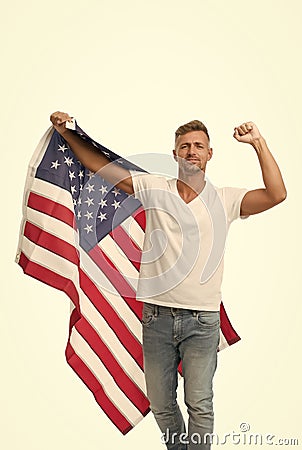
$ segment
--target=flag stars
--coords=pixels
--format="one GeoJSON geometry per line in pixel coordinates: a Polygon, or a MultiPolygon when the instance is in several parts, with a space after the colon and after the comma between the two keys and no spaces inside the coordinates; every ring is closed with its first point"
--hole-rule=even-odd
{"type": "Polygon", "coordinates": [[[85,226],[84,229],[87,233],[88,234],[90,233],[88,232],[93,232],[92,225],[90,225],[86,224],[86,228],[85,226]]]}
{"type": "Polygon", "coordinates": [[[93,191],[95,191],[94,187],[95,186],[88,183],[88,186],[87,184],[86,188],[89,192],[90,193],[93,191]]]}
{"type": "Polygon", "coordinates": [[[77,201],[78,205],[80,205],[82,204],[82,200],[80,196],[78,199],[78,203],[77,201]]]}
{"type": "Polygon", "coordinates": [[[114,190],[110,191],[114,194],[115,198],[117,195],[120,195],[120,189],[119,189],[115,187],[114,190]]]}
{"type": "Polygon", "coordinates": [[[103,185],[102,185],[100,189],[99,190],[102,194],[102,195],[108,192],[107,187],[103,185]]]}
{"type": "Polygon", "coordinates": [[[68,168],[69,166],[70,168],[73,163],[74,165],[73,158],[69,157],[64,157],[64,163],[67,164],[68,168]]]}
{"type": "Polygon", "coordinates": [[[87,201],[86,199],[84,203],[87,203],[88,207],[92,205],[94,205],[94,201],[93,198],[91,198],[87,197],[87,201]]]}
{"type": "Polygon", "coordinates": [[[64,152],[69,148],[65,146],[65,144],[61,145],[58,146],[58,151],[60,151],[64,153],[64,152]]]}
{"type": "Polygon", "coordinates": [[[107,206],[107,200],[101,199],[101,202],[100,200],[99,204],[101,207],[102,208],[105,206],[107,206]]]}
{"type": "Polygon", "coordinates": [[[73,199],[73,205],[76,206],[77,206],[77,202],[76,199],[73,199]]]}
{"type": "Polygon", "coordinates": [[[82,216],[81,217],[81,212],[79,209],[77,213],[77,217],[79,220],[82,216]]]}
{"type": "Polygon", "coordinates": [[[91,171],[89,171],[88,176],[90,181],[91,178],[95,177],[95,173],[91,171]]]}
{"type": "Polygon", "coordinates": [[[74,184],[72,187],[71,185],[71,191],[73,196],[76,192],[77,192],[76,187],[74,184]]]}
{"type": "Polygon", "coordinates": [[[93,212],[91,212],[87,211],[85,215],[83,216],[87,218],[87,220],[92,219],[93,219],[93,212]]]}
{"type": "Polygon", "coordinates": [[[107,216],[106,218],[107,213],[99,213],[101,214],[97,217],[101,219],[101,223],[103,220],[107,220],[107,216]]]}
{"type": "Polygon", "coordinates": [[[69,171],[69,177],[71,181],[73,179],[77,177],[75,177],[75,172],[73,172],[69,171]]]}
{"type": "Polygon", "coordinates": [[[78,176],[80,179],[81,181],[84,176],[84,171],[83,170],[79,170],[79,172],[78,176]]]}
{"type": "Polygon", "coordinates": [[[120,202],[117,202],[115,199],[113,204],[110,205],[113,206],[114,206],[115,210],[118,208],[120,208],[120,202]]]}
{"type": "Polygon", "coordinates": [[[53,168],[57,170],[58,166],[60,166],[61,165],[58,160],[51,162],[51,168],[53,168]]]}

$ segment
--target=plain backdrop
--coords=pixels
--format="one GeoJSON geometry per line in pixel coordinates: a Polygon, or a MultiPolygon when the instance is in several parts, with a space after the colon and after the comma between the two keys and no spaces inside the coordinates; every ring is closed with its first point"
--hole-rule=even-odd
{"type": "MultiPolygon", "coordinates": [[[[155,0],[151,2],[130,0],[17,1],[2,3],[0,20],[1,46],[1,176],[2,180],[1,235],[1,396],[0,445],[4,450],[98,450],[163,449],[158,428],[150,414],[126,436],[122,436],[97,405],[92,395],[65,362],[64,351],[68,333],[69,302],[65,295],[24,275],[14,261],[22,212],[22,197],[27,166],[36,145],[48,126],[50,113],[57,110],[65,111],[76,117],[81,127],[95,139],[123,156],[149,152],[172,153],[173,133],[179,125],[195,118],[204,121],[209,130],[214,153],[207,169],[210,180],[218,186],[235,186],[253,189],[263,186],[258,160],[252,147],[237,142],[232,136],[234,127],[251,120],[258,126],[281,169],[288,192],[286,201],[266,212],[232,224],[227,243],[223,289],[223,298],[233,324],[242,338],[239,343],[220,353],[215,380],[215,432],[221,434],[239,430],[241,423],[249,423],[251,433],[270,433],[279,438],[299,438],[302,444],[301,425],[301,186],[301,17],[301,1],[255,0],[246,3],[238,0],[155,0]]],[[[247,448],[243,443],[236,445],[227,444],[224,448],[247,448]]]]}

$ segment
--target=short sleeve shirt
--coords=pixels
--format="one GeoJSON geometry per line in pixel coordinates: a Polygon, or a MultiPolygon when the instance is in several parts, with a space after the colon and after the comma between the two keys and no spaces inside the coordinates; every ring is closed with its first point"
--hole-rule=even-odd
{"type": "Polygon", "coordinates": [[[227,187],[217,188],[207,180],[201,193],[187,204],[178,193],[176,178],[172,179],[147,173],[138,172],[130,170],[133,183],[134,195],[143,205],[146,216],[146,225],[137,292],[137,300],[170,307],[200,310],[219,311],[221,299],[221,288],[223,273],[223,258],[226,238],[230,224],[240,216],[240,207],[242,199],[248,190],[244,188],[227,187]]]}

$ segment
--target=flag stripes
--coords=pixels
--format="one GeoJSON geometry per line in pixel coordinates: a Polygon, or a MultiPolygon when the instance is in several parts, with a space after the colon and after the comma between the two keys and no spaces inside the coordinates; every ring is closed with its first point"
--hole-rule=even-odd
{"type": "MultiPolygon", "coordinates": [[[[136,359],[136,363],[143,369],[143,364],[141,350],[141,344],[131,332],[131,331],[120,318],[111,306],[106,301],[100,292],[82,271],[80,274],[80,282],[83,291],[89,299],[89,303],[87,303],[87,307],[89,307],[93,304],[96,309],[109,326],[106,337],[107,339],[114,334],[119,337],[116,343],[120,348],[119,351],[122,351],[120,344],[136,359]]],[[[84,313],[84,305],[82,305],[81,312],[84,313]]],[[[101,324],[99,322],[96,328],[99,329],[101,324]]],[[[125,359],[125,354],[121,356],[125,359]]]]}
{"type": "Polygon", "coordinates": [[[19,257],[19,265],[23,268],[24,273],[52,287],[62,291],[66,293],[75,306],[79,307],[79,295],[74,285],[70,282],[69,278],[63,276],[57,273],[30,259],[25,255],[22,251],[19,257]]]}
{"type": "MultiPolygon", "coordinates": [[[[24,250],[31,254],[31,261],[40,254],[40,268],[35,267],[38,278],[62,290],[62,285],[68,280],[69,289],[65,290],[77,306],[78,300],[75,293],[80,290],[87,296],[81,295],[79,306],[81,317],[71,328],[71,346],[77,355],[94,374],[97,381],[104,380],[106,387],[110,392],[106,397],[115,403],[126,406],[124,395],[139,411],[140,415],[136,412],[131,414],[131,407],[127,406],[125,411],[131,418],[127,429],[139,421],[149,409],[149,403],[145,395],[146,391],[143,372],[143,365],[141,344],[112,308],[86,274],[79,268],[79,280],[81,287],[76,289],[68,277],[62,278],[52,271],[48,270],[46,275],[42,263],[49,265],[51,260],[54,268],[62,265],[55,261],[57,256],[65,259],[72,264],[79,265],[79,258],[75,247],[50,233],[27,221],[24,228],[24,250]],[[106,336],[107,346],[102,340],[96,330],[102,331],[102,336],[106,336]],[[33,255],[29,242],[35,244],[33,255]],[[106,366],[96,362],[98,361],[107,361],[106,366]],[[124,393],[117,395],[117,386],[124,393]],[[47,256],[43,254],[43,250],[51,252],[47,256]],[[85,319],[86,314],[94,327],[85,319]],[[110,377],[106,376],[106,371],[110,373],[110,377]],[[111,392],[113,385],[115,392],[111,392]],[[41,270],[45,273],[42,277],[41,270]],[[78,338],[80,333],[82,339],[78,338]]],[[[50,228],[55,229],[52,222],[59,220],[61,216],[56,212],[64,210],[62,205],[53,205],[45,210],[41,205],[42,197],[35,194],[36,205],[29,199],[30,208],[38,206],[38,216],[46,211],[51,214],[55,210],[55,219],[51,217],[47,224],[52,224],[50,228]]],[[[141,304],[137,304],[135,308],[137,315],[141,316],[141,304]]],[[[19,263],[23,266],[27,265],[24,253],[19,263]]],[[[125,238],[127,232],[123,231],[125,238]]],[[[70,232],[68,240],[71,240],[70,232]]],[[[132,317],[137,321],[138,317],[132,317]]],[[[32,210],[29,216],[33,215],[32,210]]],[[[69,226],[73,225],[69,221],[69,226]]],[[[66,226],[63,231],[67,231],[66,226]]]]}
{"type": "MultiPolygon", "coordinates": [[[[96,402],[100,405],[102,409],[115,426],[125,435],[133,428],[133,424],[120,412],[118,408],[114,405],[106,394],[102,386],[92,372],[84,363],[81,359],[75,352],[69,342],[68,342],[66,350],[66,358],[70,367],[72,367],[75,372],[82,380],[91,391],[94,395],[96,402]]],[[[145,415],[150,411],[147,409],[144,415],[145,415]]]]}
{"type": "Polygon", "coordinates": [[[109,235],[122,251],[124,255],[128,255],[128,259],[134,267],[136,271],[129,275],[137,278],[140,267],[141,249],[130,237],[126,231],[124,230],[122,226],[119,226],[114,229],[109,235]]]}
{"type": "Polygon", "coordinates": [[[126,365],[122,368],[123,361],[120,357],[120,364],[113,356],[113,347],[107,347],[97,331],[83,318],[77,322],[75,328],[86,342],[88,343],[91,349],[103,363],[107,370],[111,375],[115,382],[123,392],[131,401],[142,414],[149,405],[149,404],[145,396],[145,384],[142,376],[140,381],[141,387],[138,386],[131,377],[132,374],[137,372],[136,368],[128,371],[126,365]]]}
{"type": "Polygon", "coordinates": [[[71,345],[77,354],[94,375],[110,399],[110,400],[131,423],[134,424],[143,416],[140,412],[124,393],[121,389],[118,389],[114,380],[110,372],[108,372],[102,361],[97,356],[83,337],[77,330],[76,327],[73,327],[70,338],[71,345]]]}
{"type": "Polygon", "coordinates": [[[59,220],[67,224],[67,225],[74,226],[75,223],[74,218],[74,213],[67,208],[61,204],[55,202],[39,195],[33,192],[31,192],[29,196],[28,207],[41,212],[59,220]]]}
{"type": "MultiPolygon", "coordinates": [[[[102,253],[106,255],[106,258],[112,265],[113,268],[114,266],[119,274],[118,267],[123,267],[123,274],[120,275],[126,279],[132,290],[135,299],[135,292],[137,288],[137,283],[139,272],[134,266],[128,258],[124,251],[131,250],[131,243],[129,246],[129,237],[127,244],[125,241],[124,250],[118,246],[118,241],[113,241],[112,237],[110,232],[106,237],[102,239],[98,246],[102,253]]],[[[122,233],[124,234],[123,238],[126,239],[126,233],[122,233]]]]}
{"type": "Polygon", "coordinates": [[[234,329],[229,319],[225,309],[224,306],[223,302],[221,302],[220,307],[220,319],[221,323],[220,328],[220,341],[219,350],[221,350],[239,341],[241,339],[240,338],[234,329]]]}
{"type": "Polygon", "coordinates": [[[135,311],[139,311],[141,307],[132,301],[135,299],[135,293],[134,289],[130,286],[128,282],[119,271],[118,269],[108,256],[97,246],[89,251],[89,256],[101,270],[110,281],[117,291],[122,294],[122,296],[131,308],[135,311]]]}
{"type": "MultiPolygon", "coordinates": [[[[59,265],[62,268],[67,267],[68,263],[72,263],[78,265],[79,261],[75,248],[60,239],[33,225],[27,221],[25,226],[24,237],[24,250],[31,254],[31,260],[40,256],[40,262],[41,266],[47,262],[48,266],[52,260],[51,266],[57,269],[58,265],[57,257],[61,257],[66,260],[64,266],[61,261],[59,265]],[[44,254],[45,250],[49,250],[49,254],[44,254]],[[34,253],[31,252],[31,248],[34,249],[34,253]]],[[[79,268],[79,278],[81,289],[89,299],[89,305],[94,305],[106,320],[109,325],[107,332],[109,334],[114,330],[119,338],[119,342],[123,343],[130,353],[133,352],[138,357],[137,361],[142,369],[142,363],[141,344],[130,330],[128,325],[127,327],[125,324],[107,301],[87,275],[79,268]]],[[[141,303],[135,301],[135,306],[133,309],[138,317],[131,320],[140,320],[142,307],[141,303]]],[[[71,270],[69,266],[66,274],[70,274],[71,270]]],[[[83,305],[81,305],[81,312],[83,312],[83,305]]],[[[134,303],[132,299],[131,303],[134,303]]]]}
{"type": "Polygon", "coordinates": [[[79,258],[75,247],[71,245],[65,241],[43,230],[30,222],[26,222],[24,232],[24,236],[36,244],[45,249],[49,250],[58,255],[66,259],[76,265],[79,265],[79,258]]]}
{"type": "MultiPolygon", "coordinates": [[[[102,379],[106,387],[107,408],[109,401],[119,404],[119,408],[123,408],[132,426],[142,419],[148,409],[149,404],[144,394],[145,390],[143,371],[125,349],[121,350],[123,339],[121,335],[115,336],[113,325],[117,326],[117,322],[111,322],[111,327],[106,324],[105,320],[101,316],[96,321],[95,313],[91,312],[92,306],[90,299],[86,300],[83,294],[78,305],[81,312],[81,318],[72,328],[73,332],[72,336],[71,345],[78,356],[93,373],[99,384],[97,388],[99,391],[102,379]],[[96,341],[95,336],[96,331],[92,329],[85,317],[85,314],[94,323],[100,334],[105,336],[110,343],[111,363],[117,352],[123,366],[123,370],[117,360],[110,370],[115,370],[116,372],[114,379],[111,375],[105,373],[107,369],[99,360],[98,364],[95,354],[95,348],[89,350],[88,345],[96,341]],[[74,330],[79,328],[83,331],[84,321],[86,321],[85,329],[85,339],[75,338],[74,330]],[[135,405],[139,410],[141,415],[137,412],[133,413],[132,405],[135,405]],[[117,389],[118,386],[123,392],[122,398],[117,389]],[[126,394],[129,395],[128,404],[125,398],[126,394]],[[131,375],[134,374],[134,381],[132,381],[131,375]],[[118,367],[120,372],[116,371],[118,367]],[[114,384],[111,378],[115,380],[114,384]]],[[[37,278],[58,289],[65,291],[76,305],[78,304],[77,290],[73,284],[68,279],[61,276],[40,265],[26,261],[26,257],[22,254],[20,261],[20,265],[26,268],[26,273],[30,274],[34,273],[37,278]]],[[[137,344],[136,349],[140,354],[140,364],[142,367],[142,362],[141,347],[137,344]]],[[[77,371],[77,366],[73,366],[68,359],[68,363],[77,371]]],[[[129,343],[129,334],[125,342],[129,343]]],[[[99,336],[98,344],[102,341],[99,336]]],[[[119,428],[121,422],[119,418],[119,428]]],[[[127,424],[128,431],[130,425],[127,424]]],[[[126,431],[121,429],[123,433],[126,431]]]]}
{"type": "Polygon", "coordinates": [[[123,228],[125,232],[129,235],[138,248],[142,250],[143,246],[144,237],[145,223],[145,215],[144,211],[137,210],[133,215],[129,217],[121,224],[121,228],[123,228]]]}

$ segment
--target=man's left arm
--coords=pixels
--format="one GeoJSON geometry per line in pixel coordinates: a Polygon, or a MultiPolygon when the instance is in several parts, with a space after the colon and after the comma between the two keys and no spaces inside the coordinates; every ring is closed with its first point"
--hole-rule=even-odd
{"type": "Polygon", "coordinates": [[[253,122],[246,122],[234,129],[233,137],[240,142],[247,143],[253,146],[257,154],[261,169],[265,188],[262,188],[249,191],[245,194],[241,203],[240,215],[245,216],[255,214],[269,209],[285,200],[287,194],[280,170],[263,137],[256,126],[253,122]]]}

